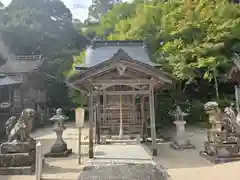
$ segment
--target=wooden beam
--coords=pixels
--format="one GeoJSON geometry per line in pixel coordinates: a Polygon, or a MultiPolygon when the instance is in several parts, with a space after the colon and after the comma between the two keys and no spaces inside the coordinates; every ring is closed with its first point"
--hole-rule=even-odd
{"type": "Polygon", "coordinates": [[[92,93],[100,93],[100,95],[140,95],[149,94],[149,91],[147,90],[140,90],[138,91],[95,91],[92,93]]]}
{"type": "Polygon", "coordinates": [[[89,94],[89,157],[91,160],[94,156],[93,149],[93,95],[91,91],[89,94]]]}
{"type": "Polygon", "coordinates": [[[100,85],[105,85],[103,86],[109,85],[113,86],[114,85],[144,85],[152,83],[152,80],[144,79],[109,79],[107,80],[93,80],[93,82],[92,83],[97,86],[100,85]]]}
{"type": "MultiPolygon", "coordinates": [[[[104,85],[98,88],[98,90],[101,90],[99,91],[104,90],[110,87],[114,86],[116,85],[109,84],[108,85],[104,85]]],[[[142,89],[141,85],[127,85],[135,89],[139,89],[138,90],[142,89]]],[[[146,84],[147,88],[144,88],[145,90],[150,88],[148,88],[148,85],[147,85],[146,84]]]]}

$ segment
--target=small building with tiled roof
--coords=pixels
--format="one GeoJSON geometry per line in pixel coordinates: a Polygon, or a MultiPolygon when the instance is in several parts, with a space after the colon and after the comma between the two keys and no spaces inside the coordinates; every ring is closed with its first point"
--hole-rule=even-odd
{"type": "Polygon", "coordinates": [[[97,142],[99,143],[102,136],[107,135],[112,137],[117,135],[118,138],[125,138],[126,136],[135,136],[140,134],[144,140],[146,136],[151,136],[153,149],[153,155],[157,155],[156,148],[155,115],[154,96],[154,89],[162,88],[166,85],[172,84],[173,80],[172,76],[162,70],[155,68],[157,65],[151,61],[148,54],[148,50],[144,42],[140,40],[99,41],[98,40],[93,42],[86,50],[86,55],[84,64],[78,65],[75,68],[80,71],[68,79],[68,84],[78,90],[86,90],[89,94],[89,120],[90,124],[89,141],[89,157],[93,158],[93,122],[96,126],[96,132],[97,142]],[[151,135],[147,133],[146,127],[151,127],[151,135]],[[151,125],[147,126],[149,118],[151,125]]]}
{"type": "Polygon", "coordinates": [[[33,72],[33,71],[38,69],[42,64],[44,60],[44,59],[43,55],[29,55],[25,56],[9,56],[8,61],[7,59],[6,63],[1,66],[0,67],[0,73],[10,74],[23,73],[28,73],[33,72]]]}
{"type": "Polygon", "coordinates": [[[46,96],[45,83],[42,74],[38,72],[39,69],[43,63],[44,59],[44,55],[28,55],[26,56],[9,56],[8,60],[0,67],[0,115],[1,121],[0,125],[6,121],[10,116],[18,114],[25,108],[31,108],[36,110],[40,113],[44,111],[45,106],[46,102],[46,96]]]}

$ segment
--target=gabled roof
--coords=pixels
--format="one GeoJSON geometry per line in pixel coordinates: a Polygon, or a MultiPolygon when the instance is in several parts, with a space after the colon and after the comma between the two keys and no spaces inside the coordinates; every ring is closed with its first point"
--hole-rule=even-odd
{"type": "Polygon", "coordinates": [[[126,68],[132,69],[136,71],[140,71],[141,72],[149,75],[154,76],[160,80],[161,81],[165,83],[171,84],[173,79],[173,77],[169,74],[161,70],[157,69],[156,69],[150,65],[139,61],[134,59],[126,52],[122,49],[118,49],[108,60],[91,67],[84,71],[78,73],[68,79],[69,84],[76,84],[76,82],[83,82],[88,79],[88,78],[93,77],[101,72],[106,72],[116,67],[118,63],[123,63],[128,67],[126,68]]]}
{"type": "Polygon", "coordinates": [[[141,40],[129,40],[113,41],[109,41],[95,40],[97,41],[92,41],[91,45],[86,49],[85,64],[81,65],[81,67],[77,65],[77,68],[86,68],[94,66],[108,60],[115,54],[118,49],[121,49],[134,59],[146,64],[153,66],[154,66],[154,64],[150,59],[148,55],[147,49],[143,41],[141,40]]]}
{"type": "Polygon", "coordinates": [[[41,64],[42,64],[44,59],[43,56],[44,55],[29,55],[25,56],[10,56],[4,65],[0,66],[0,73],[7,73],[5,74],[12,73],[24,73],[31,72],[38,69],[41,64]]]}

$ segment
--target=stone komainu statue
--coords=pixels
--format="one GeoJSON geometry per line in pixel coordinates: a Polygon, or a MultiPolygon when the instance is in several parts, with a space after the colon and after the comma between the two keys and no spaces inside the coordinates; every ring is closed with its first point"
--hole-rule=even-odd
{"type": "Polygon", "coordinates": [[[16,117],[12,117],[7,121],[6,126],[6,131],[8,135],[8,141],[10,142],[16,140],[21,142],[28,141],[31,137],[30,138],[30,133],[32,129],[32,123],[36,116],[36,111],[32,109],[28,109],[28,108],[22,111],[21,115],[18,120],[16,120],[17,118],[16,117]]]}
{"type": "Polygon", "coordinates": [[[7,136],[9,136],[13,127],[14,127],[17,122],[17,118],[14,116],[13,116],[9,118],[5,124],[5,131],[7,136]]]}
{"type": "Polygon", "coordinates": [[[204,109],[208,115],[209,117],[209,121],[212,125],[212,128],[207,131],[208,140],[205,144],[205,151],[209,154],[218,157],[228,157],[239,156],[240,158],[240,114],[236,115],[234,111],[232,106],[228,107],[225,108],[223,112],[221,111],[216,102],[209,102],[205,104],[204,109]]]}

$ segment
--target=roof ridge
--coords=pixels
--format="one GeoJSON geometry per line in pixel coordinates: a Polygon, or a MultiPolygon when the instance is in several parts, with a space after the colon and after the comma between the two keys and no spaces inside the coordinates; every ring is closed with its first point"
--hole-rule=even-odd
{"type": "Polygon", "coordinates": [[[9,56],[8,60],[42,60],[43,59],[43,55],[41,54],[39,55],[21,55],[9,56]]]}
{"type": "Polygon", "coordinates": [[[112,45],[110,46],[115,45],[140,45],[145,47],[146,45],[143,40],[94,40],[92,41],[90,46],[94,48],[96,46],[108,46],[112,45]]]}
{"type": "Polygon", "coordinates": [[[122,59],[129,60],[133,60],[133,58],[126,52],[121,48],[119,48],[113,55],[109,60],[116,59],[122,59]]]}

